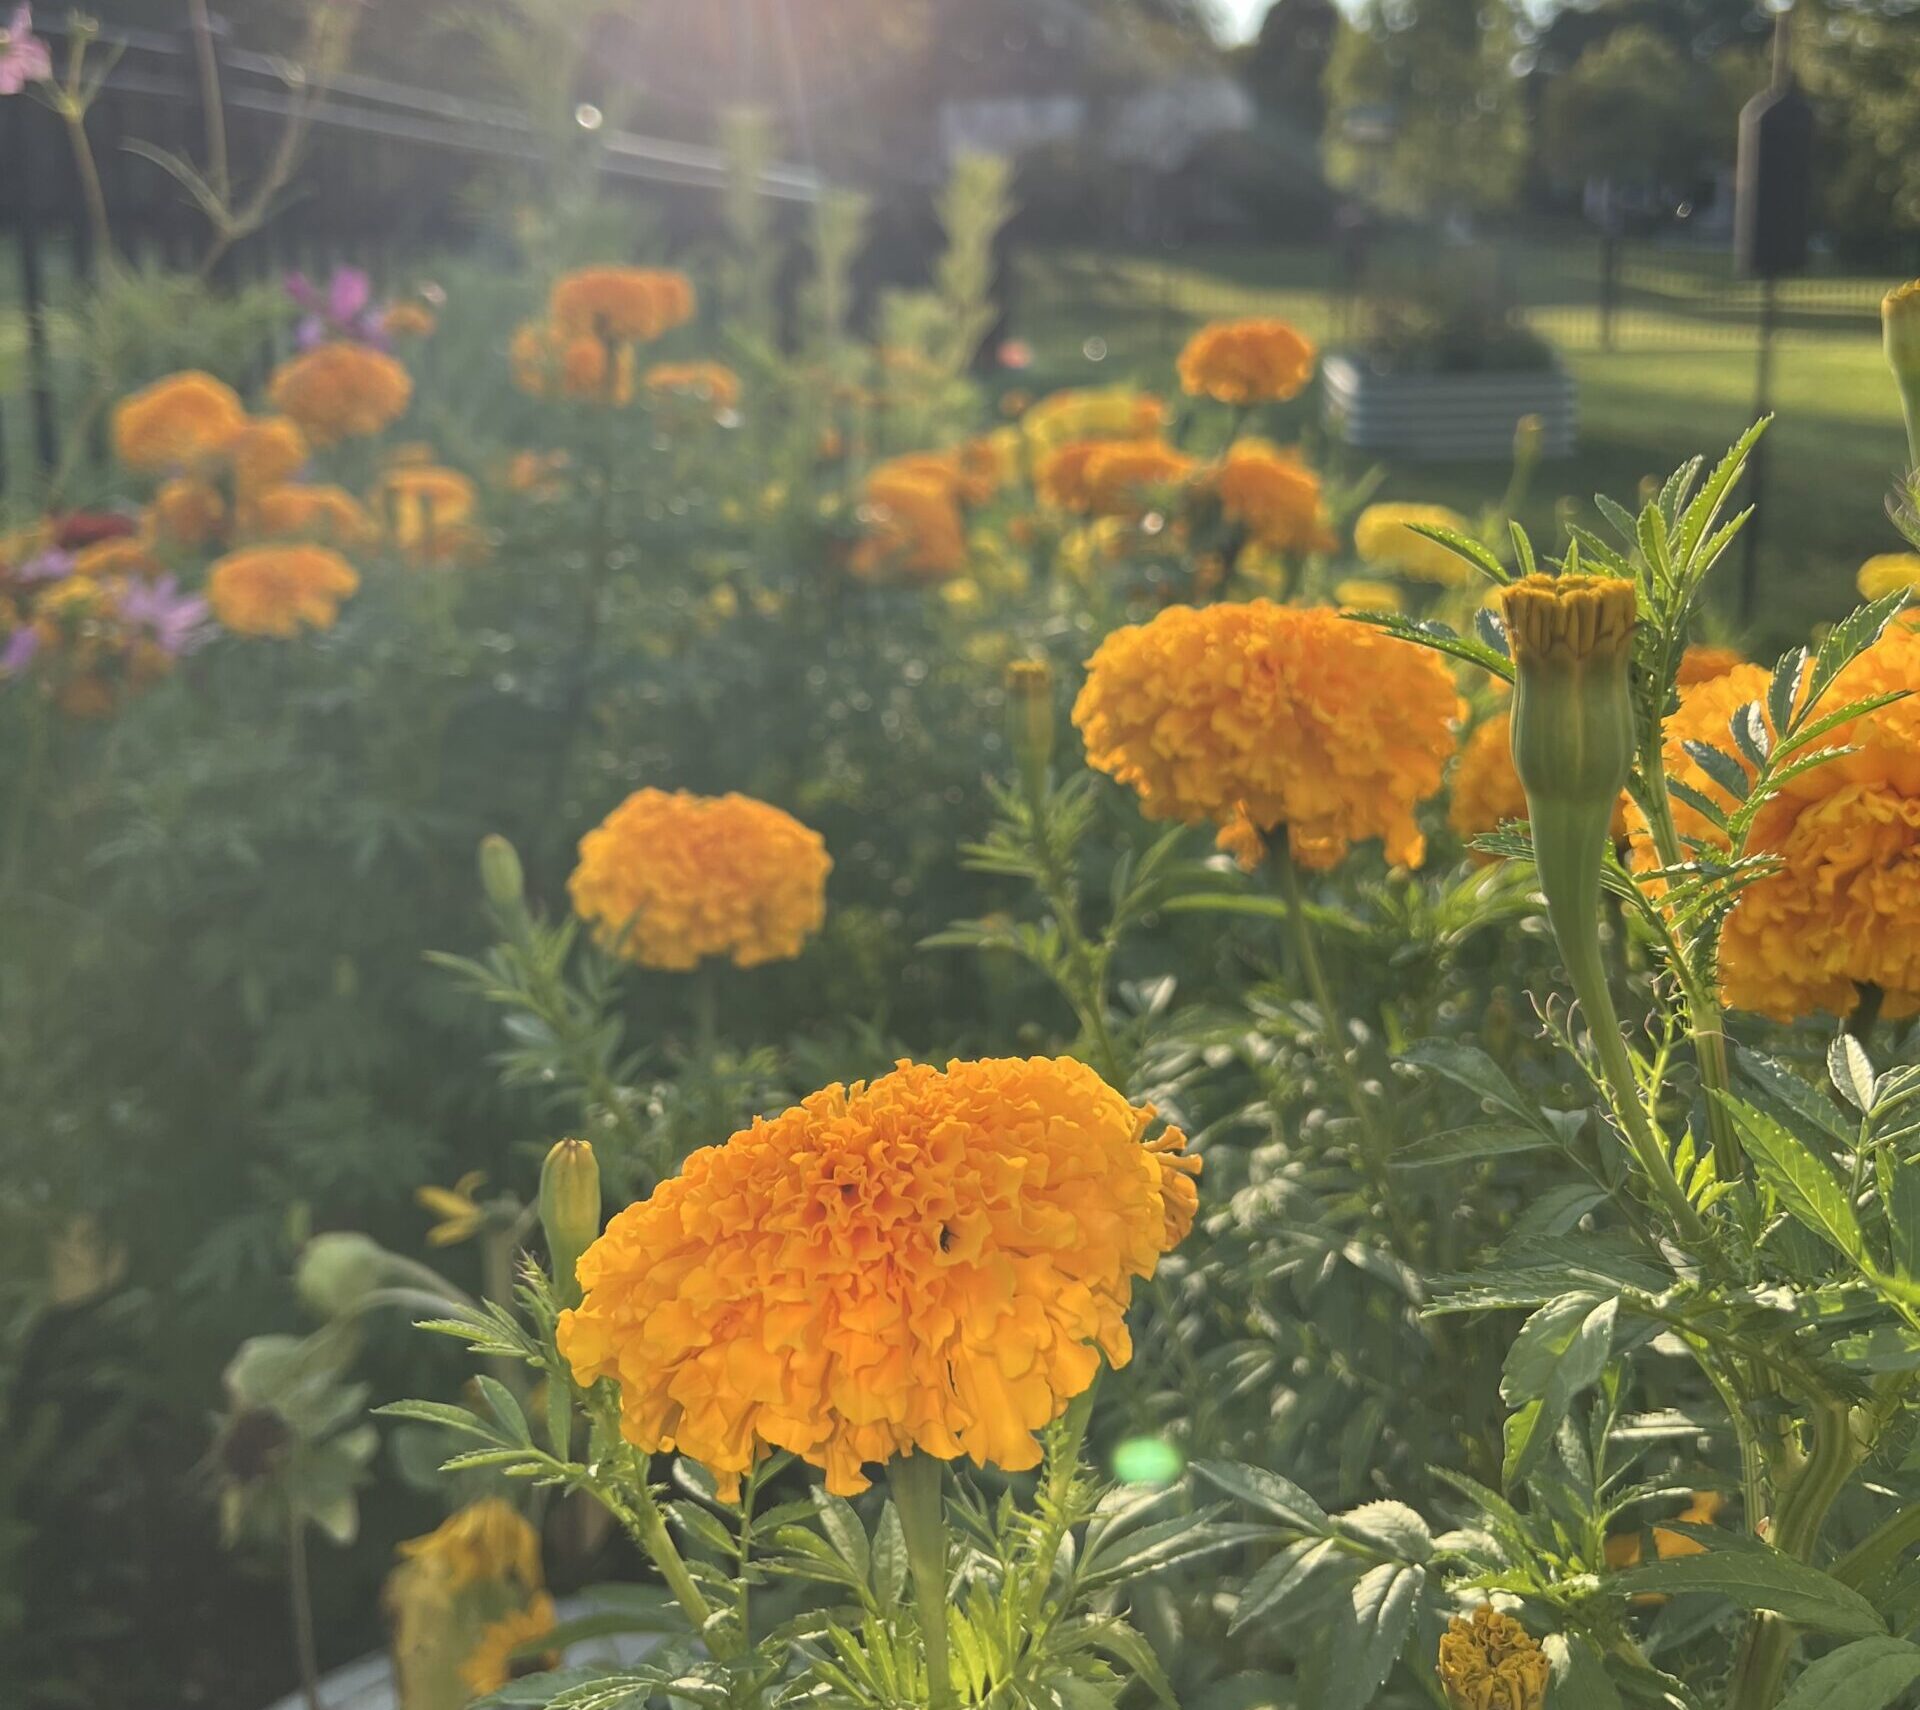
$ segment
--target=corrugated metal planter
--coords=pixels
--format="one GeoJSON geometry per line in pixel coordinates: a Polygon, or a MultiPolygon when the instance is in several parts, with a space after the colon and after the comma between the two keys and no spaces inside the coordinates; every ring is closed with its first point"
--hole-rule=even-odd
{"type": "Polygon", "coordinates": [[[1572,454],[1577,439],[1577,396],[1574,378],[1560,365],[1525,371],[1446,374],[1380,374],[1352,355],[1330,354],[1321,363],[1321,382],[1327,425],[1338,439],[1357,449],[1424,461],[1505,459],[1511,456],[1516,425],[1525,415],[1537,416],[1542,423],[1544,456],[1560,457],[1572,454]]]}

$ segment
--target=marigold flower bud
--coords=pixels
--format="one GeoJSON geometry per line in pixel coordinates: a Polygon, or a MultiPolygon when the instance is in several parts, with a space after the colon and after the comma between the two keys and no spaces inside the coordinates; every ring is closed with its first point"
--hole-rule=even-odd
{"type": "Polygon", "coordinates": [[[1439,1644],[1438,1672],[1452,1710],[1543,1710],[1551,1671],[1541,1647],[1517,1620],[1482,1605],[1474,1610],[1471,1620],[1455,1617],[1439,1644]]]}
{"type": "Polygon", "coordinates": [[[479,848],[479,868],[484,894],[496,909],[510,910],[520,907],[524,897],[524,873],[517,851],[507,838],[497,833],[490,833],[482,838],[479,848]]]}
{"type": "Polygon", "coordinates": [[[1038,795],[1043,789],[1047,771],[1053,757],[1056,738],[1056,718],[1053,671],[1045,659],[1023,659],[1009,665],[1006,676],[1008,737],[1022,779],[1031,794],[1038,795]]]}
{"type": "Polygon", "coordinates": [[[1516,423],[1513,450],[1514,461],[1517,466],[1528,469],[1538,462],[1544,448],[1545,426],[1541,415],[1531,413],[1520,416],[1516,423]]]}
{"type": "Polygon", "coordinates": [[[546,1236],[557,1295],[565,1306],[578,1306],[582,1293],[575,1274],[578,1258],[600,1234],[601,1193],[598,1163],[591,1144],[577,1139],[563,1139],[551,1149],[543,1165],[539,1195],[539,1214],[546,1236]]]}
{"type": "Polygon", "coordinates": [[[294,1280],[301,1301],[318,1316],[331,1319],[350,1313],[366,1295],[381,1285],[390,1257],[376,1241],[361,1233],[344,1231],[319,1234],[307,1242],[300,1256],[294,1280]]]}

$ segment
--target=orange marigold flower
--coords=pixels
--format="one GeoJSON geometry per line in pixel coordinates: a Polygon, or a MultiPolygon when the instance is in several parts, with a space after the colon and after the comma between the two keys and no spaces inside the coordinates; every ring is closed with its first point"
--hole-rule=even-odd
{"type": "Polygon", "coordinates": [[[1278,319],[1256,318],[1211,323],[1194,334],[1178,357],[1178,372],[1185,393],[1237,406],[1289,400],[1298,395],[1311,380],[1317,359],[1316,345],[1293,326],[1278,319]]]}
{"type": "Polygon", "coordinates": [[[704,1463],[729,1492],[766,1448],[785,1449],[824,1470],[829,1491],[853,1495],[869,1484],[864,1467],[915,1451],[1021,1470],[1040,1461],[1037,1433],[1092,1383],[1104,1355],[1118,1367],[1132,1354],[1125,1320],[1131,1289],[1190,1228],[1198,1199],[1179,1132],[1141,1144],[1153,1111],[1135,1108],[1084,1065],[1065,1058],[900,1066],[871,1084],[836,1085],[689,1158],[680,1174],[616,1217],[577,1265],[584,1304],[560,1318],[559,1343],[582,1384],[607,1376],[619,1382],[624,1435],[644,1450],[674,1449],[704,1463]]]}
{"type": "Polygon", "coordinates": [[[1470,1620],[1454,1617],[1439,1645],[1438,1672],[1452,1710],[1543,1710],[1550,1680],[1550,1666],[1541,1647],[1518,1621],[1483,1604],[1475,1609],[1470,1620]]]}
{"type": "Polygon", "coordinates": [[[1415,525],[1444,528],[1463,535],[1472,533],[1467,520],[1454,510],[1438,505],[1380,503],[1363,508],[1354,525],[1354,550],[1363,561],[1391,570],[1410,579],[1448,586],[1461,586],[1477,573],[1469,562],[1439,543],[1415,531],[1415,525]]]}
{"type": "Polygon", "coordinates": [[[605,341],[590,333],[568,334],[551,325],[529,322],[516,330],[509,353],[516,386],[535,396],[557,395],[624,406],[632,401],[634,394],[635,361],[631,345],[611,350],[605,341]]]}
{"type": "Polygon", "coordinates": [[[314,445],[329,446],[347,438],[372,436],[382,432],[405,412],[412,397],[412,381],[406,369],[389,354],[354,341],[337,341],[321,345],[281,365],[269,380],[268,393],[274,407],[298,425],[314,445]]]}
{"type": "Polygon", "coordinates": [[[240,517],[243,533],[258,540],[306,538],[342,548],[368,544],[378,535],[372,519],[354,496],[335,484],[289,484],[270,488],[247,499],[240,517]]]}
{"type": "Polygon", "coordinates": [[[716,415],[736,407],[743,393],[740,378],[731,368],[717,362],[696,361],[687,363],[657,364],[646,371],[640,384],[654,398],[687,400],[701,404],[716,415]]]}
{"type": "Polygon", "coordinates": [[[1319,478],[1296,454],[1253,439],[1236,442],[1210,477],[1226,517],[1244,526],[1253,540],[1269,550],[1296,553],[1329,550],[1335,543],[1325,519],[1325,505],[1319,478]]]}
{"type": "Polygon", "coordinates": [[[589,335],[618,344],[649,341],[691,320],[697,311],[697,294],[686,274],[671,270],[617,266],[594,266],[563,275],[553,286],[549,298],[549,316],[554,327],[566,336],[589,335]]]}
{"type": "MultiPolygon", "coordinates": [[[[1511,715],[1503,710],[1479,723],[1463,742],[1453,771],[1448,818],[1451,827],[1464,841],[1499,829],[1504,823],[1529,821],[1529,806],[1511,754],[1511,715]]],[[[1612,833],[1617,844],[1628,837],[1627,799],[1623,794],[1613,816],[1612,833]]]]}
{"type": "Polygon", "coordinates": [[[865,480],[859,518],[864,530],[849,559],[851,573],[867,581],[894,575],[921,581],[941,580],[961,573],[967,562],[966,530],[952,473],[946,466],[916,467],[912,459],[878,465],[865,480]]]}
{"type": "Polygon", "coordinates": [[[251,419],[241,426],[223,449],[234,474],[235,488],[241,496],[289,481],[306,463],[310,455],[309,443],[297,423],[287,417],[266,417],[251,419]]]}
{"type": "Polygon", "coordinates": [[[450,1595],[477,1585],[512,1582],[531,1590],[543,1584],[539,1534],[529,1522],[504,1500],[488,1497],[461,1508],[429,1534],[400,1542],[396,1550],[403,1560],[431,1569],[450,1595]]]}
{"type": "Polygon", "coordinates": [[[742,968],[795,957],[825,918],[825,879],[833,866],[820,835],[776,807],[738,794],[712,798],[648,788],[631,795],[580,842],[579,862],[568,884],[573,907],[605,948],[645,967],[690,970],[707,957],[724,956],[742,968]]]}
{"type": "Polygon", "coordinates": [[[150,505],[149,518],[155,535],[168,546],[190,549],[205,545],[219,534],[226,521],[226,505],[218,488],[205,480],[184,476],[171,479],[159,486],[150,505]]]}
{"type": "Polygon", "coordinates": [[[1109,442],[1096,440],[1065,442],[1042,453],[1035,467],[1034,477],[1036,493],[1043,503],[1065,510],[1083,514],[1089,511],[1091,502],[1087,471],[1092,455],[1109,442]]]}
{"type": "Polygon", "coordinates": [[[540,1592],[523,1608],[488,1624],[460,1669],[460,1679],[476,1696],[490,1694],[509,1684],[519,1673],[531,1673],[557,1666],[558,1654],[549,1650],[521,1663],[513,1653],[553,1632],[557,1624],[556,1608],[550,1596],[540,1592]]]}
{"type": "MultiPolygon", "coordinates": [[[[1780,866],[1742,890],[1721,931],[1718,962],[1727,1004],[1786,1020],[1824,1011],[1845,1016],[1856,1006],[1862,986],[1879,986],[1890,1017],[1920,1012],[1920,700],[1911,697],[1879,708],[1835,730],[1824,742],[1853,749],[1792,778],[1757,817],[1747,846],[1780,866]]],[[[1678,708],[1665,723],[1667,773],[1731,810],[1733,800],[1688,751],[1688,742],[1704,742],[1732,756],[1750,772],[1728,730],[1734,714],[1766,697],[1769,675],[1759,666],[1744,666],[1682,691],[1678,708]]],[[[1849,665],[1829,689],[1826,703],[1834,707],[1886,693],[1920,691],[1920,632],[1895,626],[1849,665]]],[[[1676,799],[1673,812],[1678,830],[1710,845],[1724,840],[1705,816],[1676,799]]],[[[1643,870],[1659,865],[1649,830],[1636,811],[1632,828],[1634,863],[1643,870]]]]}
{"type": "Polygon", "coordinates": [[[1085,509],[1096,516],[1138,517],[1150,508],[1158,494],[1185,481],[1194,469],[1194,459],[1161,440],[1112,441],[1095,446],[1086,461],[1084,471],[1085,509]]]}
{"type": "Polygon", "coordinates": [[[244,407],[233,389],[205,372],[189,371],[171,375],[121,400],[113,411],[112,434],[117,458],[130,468],[149,471],[184,470],[218,454],[246,419],[244,407]]]}
{"type": "Polygon", "coordinates": [[[406,555],[422,562],[442,562],[472,542],[471,522],[478,502],[472,480],[456,470],[431,464],[408,463],[389,468],[374,487],[373,508],[384,521],[388,538],[406,555]]]}
{"type": "Polygon", "coordinates": [[[1259,834],[1285,826],[1294,858],[1322,870],[1337,864],[1353,841],[1382,838],[1389,861],[1415,867],[1426,853],[1414,809],[1440,786],[1461,704],[1447,671],[1434,654],[1324,608],[1294,608],[1263,601],[1169,608],[1148,623],[1112,632],[1093,656],[1072,716],[1084,737],[1089,764],[1135,789],[1147,816],[1234,827],[1242,817],[1259,834]]]}
{"type": "Polygon", "coordinates": [[[1105,388],[1069,389],[1052,394],[1029,407],[1020,423],[1022,434],[1036,456],[1073,441],[1105,439],[1141,440],[1157,436],[1167,423],[1167,407],[1157,398],[1123,386],[1105,388]]]}
{"type": "Polygon", "coordinates": [[[309,545],[268,545],[243,548],[216,561],[209,573],[206,591],[214,615],[230,632],[288,638],[303,627],[325,631],[337,621],[340,604],[357,590],[360,577],[347,561],[329,548],[309,545]]]}
{"type": "Polygon", "coordinates": [[[1676,673],[1676,687],[1684,688],[1722,676],[1747,663],[1738,650],[1727,647],[1696,645],[1685,648],[1676,673]]]}
{"type": "Polygon", "coordinates": [[[388,305],[381,318],[382,331],[390,337],[427,338],[437,330],[437,316],[424,303],[410,301],[388,305]]]}

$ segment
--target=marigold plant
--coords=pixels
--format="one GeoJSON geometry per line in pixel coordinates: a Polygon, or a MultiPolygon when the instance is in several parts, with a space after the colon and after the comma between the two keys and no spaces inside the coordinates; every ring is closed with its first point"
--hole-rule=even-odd
{"type": "Polygon", "coordinates": [[[1037,1433],[1093,1382],[1103,1356],[1118,1366],[1132,1354],[1125,1317],[1134,1278],[1147,1278],[1193,1223],[1196,1169],[1177,1130],[1144,1144],[1151,1109],[1137,1109],[1078,1061],[1039,1059],[952,1062],[945,1071],[906,1063],[871,1084],[835,1085],[689,1159],[680,1175],[616,1217],[578,1264],[584,1304],[561,1318],[560,1345],[583,1384],[606,1376],[619,1383],[623,1432],[641,1449],[674,1448],[704,1463],[729,1490],[767,1448],[785,1448],[824,1470],[829,1491],[849,1495],[867,1487],[865,1467],[916,1451],[1020,1470],[1039,1462],[1037,1433]]]}
{"type": "Polygon", "coordinates": [[[820,835],[776,807],[736,794],[715,798],[649,788],[634,793],[583,839],[569,889],[574,908],[608,950],[646,967],[689,970],[708,957],[725,957],[741,968],[795,957],[825,918],[825,881],[833,866],[820,835]]]}
{"type": "Polygon", "coordinates": [[[1452,680],[1435,655],[1330,610],[1287,607],[1264,600],[1202,608],[1172,607],[1146,624],[1115,630],[1094,653],[1073,712],[1091,765],[1135,789],[1147,816],[1246,827],[1263,834],[1285,828],[1294,857],[1309,867],[1329,868],[1343,858],[1352,842],[1380,837],[1391,862],[1418,866],[1426,850],[1414,810],[1439,787],[1461,707],[1452,680]]]}
{"type": "Polygon", "coordinates": [[[412,381],[403,365],[389,355],[363,343],[342,340],[321,345],[282,364],[269,380],[268,394],[275,408],[298,425],[314,445],[324,447],[349,439],[380,434],[405,412],[412,398],[412,381]]]}
{"type": "Polygon", "coordinates": [[[1311,382],[1318,355],[1315,344],[1288,322],[1269,317],[1210,323],[1193,335],[1178,357],[1178,373],[1185,393],[1241,407],[1293,399],[1311,382]]]}
{"type": "Polygon", "coordinates": [[[206,590],[215,617],[226,628],[238,634],[290,638],[302,629],[329,630],[337,620],[341,604],[358,590],[359,576],[350,563],[329,547],[302,545],[259,545],[235,551],[216,561],[209,573],[206,590]]]}
{"type": "Polygon", "coordinates": [[[697,294],[690,278],[676,270],[615,266],[593,266],[570,272],[556,281],[549,295],[548,311],[551,325],[566,337],[589,335],[618,344],[648,342],[691,320],[698,310],[697,294]]]}

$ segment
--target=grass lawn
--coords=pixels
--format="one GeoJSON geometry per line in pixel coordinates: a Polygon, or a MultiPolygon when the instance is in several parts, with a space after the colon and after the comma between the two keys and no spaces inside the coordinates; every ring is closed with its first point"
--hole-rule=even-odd
{"type": "MultiPolygon", "coordinates": [[[[1580,385],[1579,454],[1543,468],[1522,517],[1538,542],[1556,537],[1556,508],[1569,499],[1591,518],[1594,491],[1631,501],[1645,477],[1664,474],[1696,452],[1715,455],[1741,432],[1753,413],[1757,341],[1751,311],[1754,288],[1728,281],[1724,258],[1636,251],[1625,267],[1615,350],[1600,349],[1596,302],[1597,244],[1552,248],[1505,245],[1474,253],[1476,268],[1493,272],[1535,325],[1559,345],[1580,385]]],[[[1776,363],[1756,626],[1763,644],[1786,643],[1851,603],[1853,574],[1866,555],[1902,546],[1883,511],[1884,494],[1905,450],[1896,395],[1881,358],[1875,309],[1889,281],[1822,278],[1785,286],[1776,363]]],[[[1035,387],[1111,379],[1167,387],[1178,348],[1194,325],[1219,315],[1277,314],[1334,343],[1342,319],[1327,251],[1241,249],[1160,254],[1035,251],[1022,258],[1014,329],[1036,347],[1035,387]]],[[[1437,500],[1471,513],[1500,495],[1509,472],[1500,463],[1409,464],[1389,469],[1383,490],[1388,496],[1437,500]]],[[[1728,600],[1737,581],[1738,547],[1719,584],[1728,600]]],[[[1293,427],[1311,433],[1314,419],[1304,408],[1293,427]]],[[[1386,262],[1409,279],[1410,257],[1386,262]]]]}

